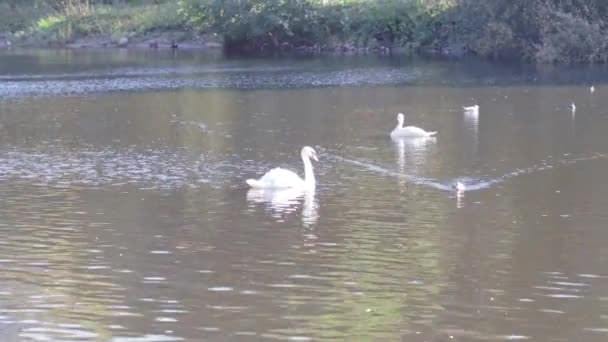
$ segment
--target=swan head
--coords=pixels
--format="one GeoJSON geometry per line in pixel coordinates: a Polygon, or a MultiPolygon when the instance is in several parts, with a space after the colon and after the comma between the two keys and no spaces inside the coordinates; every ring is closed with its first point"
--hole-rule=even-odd
{"type": "Polygon", "coordinates": [[[466,190],[466,186],[461,182],[457,182],[453,185],[453,189],[457,191],[458,192],[462,192],[466,190]]]}
{"type": "Polygon", "coordinates": [[[303,146],[301,153],[301,157],[304,159],[312,159],[318,162],[318,158],[316,152],[312,147],[306,146],[304,148],[303,146]]]}
{"type": "Polygon", "coordinates": [[[401,125],[403,124],[404,120],[404,114],[402,113],[398,113],[397,118],[397,122],[401,125]]]}

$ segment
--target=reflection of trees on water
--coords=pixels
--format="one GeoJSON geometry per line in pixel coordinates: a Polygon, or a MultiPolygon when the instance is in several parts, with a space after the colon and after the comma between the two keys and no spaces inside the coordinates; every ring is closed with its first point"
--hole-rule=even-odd
{"type": "Polygon", "coordinates": [[[397,189],[387,187],[386,178],[380,177],[360,178],[365,187],[348,187],[335,198],[325,198],[324,211],[339,213],[341,220],[334,220],[329,234],[334,235],[340,253],[331,253],[332,259],[325,259],[330,255],[318,255],[319,262],[325,265],[316,276],[328,282],[315,290],[320,301],[329,303],[320,313],[310,317],[299,329],[295,328],[285,334],[309,334],[318,338],[381,337],[390,340],[399,339],[400,333],[418,325],[428,324],[436,314],[439,289],[446,271],[442,265],[442,243],[437,221],[441,222],[441,213],[448,210],[449,202],[417,197],[422,194],[413,187],[412,192],[404,197],[397,189]]]}
{"type": "Polygon", "coordinates": [[[434,137],[419,137],[415,138],[399,137],[391,137],[396,149],[398,172],[403,175],[410,174],[419,174],[425,170],[426,163],[431,147],[435,144],[437,139],[434,137]]]}
{"type": "MultiPolygon", "coordinates": [[[[104,319],[113,315],[116,310],[112,309],[112,304],[120,303],[123,289],[112,280],[103,258],[103,254],[95,239],[90,239],[89,232],[104,228],[94,222],[82,220],[82,214],[88,214],[89,209],[76,188],[43,188],[27,185],[16,185],[15,188],[7,187],[2,192],[12,192],[11,198],[3,201],[2,224],[12,229],[3,231],[3,240],[11,242],[0,246],[2,258],[13,257],[14,261],[5,265],[2,276],[4,288],[11,293],[11,298],[2,297],[2,307],[12,312],[12,319],[39,322],[49,329],[45,335],[69,339],[86,336],[109,340],[112,335],[104,319]],[[67,330],[60,325],[76,322],[80,324],[67,330]]],[[[19,333],[28,334],[30,328],[41,328],[37,325],[23,324],[19,333]]]]}

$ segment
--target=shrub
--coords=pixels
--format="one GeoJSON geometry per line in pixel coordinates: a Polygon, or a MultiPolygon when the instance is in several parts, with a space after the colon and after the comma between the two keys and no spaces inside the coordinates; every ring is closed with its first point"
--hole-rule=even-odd
{"type": "Polygon", "coordinates": [[[607,32],[602,27],[599,22],[591,23],[582,18],[573,16],[572,14],[560,12],[555,12],[552,16],[553,20],[548,23],[547,27],[543,27],[542,38],[542,43],[538,48],[536,55],[536,60],[542,62],[606,62],[608,55],[607,43],[608,45],[607,32]]]}

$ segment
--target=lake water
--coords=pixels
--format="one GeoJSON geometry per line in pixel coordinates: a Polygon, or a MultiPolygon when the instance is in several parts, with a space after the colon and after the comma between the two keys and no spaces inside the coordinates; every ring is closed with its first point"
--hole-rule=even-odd
{"type": "Polygon", "coordinates": [[[10,50],[0,52],[0,336],[3,341],[250,341],[254,340],[379,341],[608,341],[608,134],[608,70],[603,68],[540,68],[467,62],[427,61],[382,57],[228,59],[195,53],[103,50],[10,50]],[[259,196],[243,183],[278,165],[303,174],[299,151],[305,144],[317,149],[317,192],[303,196],[259,196]],[[405,113],[406,123],[439,132],[435,140],[390,140],[398,111],[405,113]],[[463,113],[462,106],[480,104],[479,116],[463,113]],[[450,187],[460,180],[469,190],[457,195],[450,187]]]}

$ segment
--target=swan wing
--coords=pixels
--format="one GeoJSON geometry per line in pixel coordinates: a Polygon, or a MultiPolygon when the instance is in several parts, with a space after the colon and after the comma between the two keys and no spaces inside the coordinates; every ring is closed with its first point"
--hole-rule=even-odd
{"type": "Polygon", "coordinates": [[[297,174],[289,170],[284,169],[280,168],[275,168],[269,171],[258,180],[254,182],[247,182],[253,187],[260,188],[277,189],[281,189],[302,186],[304,182],[297,174]]]}

